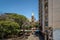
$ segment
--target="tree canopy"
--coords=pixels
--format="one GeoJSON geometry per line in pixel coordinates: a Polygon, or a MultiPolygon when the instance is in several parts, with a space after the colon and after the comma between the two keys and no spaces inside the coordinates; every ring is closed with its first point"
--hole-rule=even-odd
{"type": "Polygon", "coordinates": [[[29,20],[27,19],[28,18],[23,15],[21,15],[14,13],[4,13],[3,16],[1,14],[0,20],[4,20],[17,22],[20,26],[24,25],[22,24],[29,20]]]}
{"type": "Polygon", "coordinates": [[[5,34],[13,34],[13,35],[19,32],[20,28],[19,30],[19,26],[18,23],[9,21],[0,21],[0,38],[5,35],[8,36],[5,34]]]}
{"type": "Polygon", "coordinates": [[[26,18],[24,15],[20,15],[15,13],[5,13],[1,15],[0,16],[0,39],[3,34],[5,35],[6,34],[14,34],[19,33],[22,26],[22,24],[23,26],[25,22],[28,22],[27,16],[26,18]]]}

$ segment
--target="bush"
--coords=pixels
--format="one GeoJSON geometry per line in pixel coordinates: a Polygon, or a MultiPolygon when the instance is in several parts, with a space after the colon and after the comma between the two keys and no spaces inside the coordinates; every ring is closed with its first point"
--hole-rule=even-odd
{"type": "Polygon", "coordinates": [[[26,28],[27,30],[32,28],[32,26],[25,26],[25,30],[26,28]]]}

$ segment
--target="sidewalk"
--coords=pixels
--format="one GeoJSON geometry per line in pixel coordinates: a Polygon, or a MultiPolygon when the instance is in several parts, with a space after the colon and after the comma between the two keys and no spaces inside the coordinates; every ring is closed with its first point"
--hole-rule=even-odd
{"type": "Polygon", "coordinates": [[[38,40],[40,39],[36,36],[31,34],[28,38],[27,40],[38,40]]]}

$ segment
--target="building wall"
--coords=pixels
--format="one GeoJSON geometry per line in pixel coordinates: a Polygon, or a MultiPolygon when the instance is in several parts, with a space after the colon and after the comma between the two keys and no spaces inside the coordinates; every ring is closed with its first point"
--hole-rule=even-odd
{"type": "Polygon", "coordinates": [[[39,8],[38,6],[39,10],[39,24],[40,30],[43,30],[42,25],[42,10],[43,12],[42,7],[42,0],[39,0],[39,4],[38,2],[39,8]]]}
{"type": "MultiPolygon", "coordinates": [[[[48,0],[48,25],[49,27],[53,27],[60,28],[60,0],[48,0]]],[[[39,10],[40,20],[41,20],[40,23],[42,21],[42,18],[40,17],[44,17],[40,15],[43,13],[44,13],[42,7],[43,9],[43,6],[38,9],[40,9],[42,10],[39,10]],[[41,13],[41,11],[42,11],[42,12],[41,13]]],[[[41,2],[40,1],[40,3],[41,3],[41,2]]],[[[45,22],[42,22],[43,23],[45,22]]],[[[40,25],[41,25],[42,24],[40,24],[40,25]]],[[[44,24],[44,25],[45,25],[46,24],[44,24]]]]}
{"type": "Polygon", "coordinates": [[[48,14],[49,20],[48,18],[49,22],[49,27],[52,27],[53,25],[53,0],[48,0],[48,14]]]}
{"type": "Polygon", "coordinates": [[[48,26],[48,0],[39,0],[39,16],[40,24],[40,28],[44,31],[46,26],[47,28],[48,26]]]}
{"type": "Polygon", "coordinates": [[[52,27],[60,28],[60,0],[49,0],[49,26],[54,26],[52,27]]]}
{"type": "Polygon", "coordinates": [[[60,28],[60,0],[53,0],[53,16],[54,20],[53,18],[53,23],[54,27],[60,28]]]}

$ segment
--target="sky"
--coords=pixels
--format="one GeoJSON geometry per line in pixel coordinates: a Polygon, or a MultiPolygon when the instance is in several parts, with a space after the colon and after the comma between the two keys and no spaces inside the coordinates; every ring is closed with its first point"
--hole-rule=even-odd
{"type": "Polygon", "coordinates": [[[0,13],[15,13],[24,15],[28,18],[31,18],[32,14],[32,12],[33,12],[36,19],[37,21],[38,19],[38,0],[0,0],[0,13]]]}

